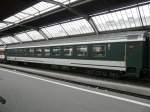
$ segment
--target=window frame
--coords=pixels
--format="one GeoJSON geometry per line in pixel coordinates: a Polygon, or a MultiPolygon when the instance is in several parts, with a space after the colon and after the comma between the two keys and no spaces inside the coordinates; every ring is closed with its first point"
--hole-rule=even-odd
{"type": "Polygon", "coordinates": [[[89,51],[88,45],[77,45],[76,48],[76,56],[79,57],[88,57],[89,51]],[[80,47],[81,46],[86,46],[87,50],[87,54],[83,56],[79,56],[78,53],[78,47],[80,47]]]}
{"type": "Polygon", "coordinates": [[[38,57],[42,57],[43,55],[43,48],[41,47],[36,47],[34,50],[34,56],[38,57]],[[41,51],[38,51],[39,48],[41,51]],[[39,54],[40,54],[40,55],[39,56],[39,54]]]}
{"type": "Polygon", "coordinates": [[[106,57],[107,53],[107,46],[106,45],[94,44],[92,46],[92,57],[97,58],[106,57]],[[100,56],[95,56],[94,53],[94,47],[102,47],[103,45],[104,49],[104,55],[100,56]]]}
{"type": "Polygon", "coordinates": [[[43,47],[43,53],[44,51],[43,55],[44,53],[44,57],[49,57],[53,54],[52,53],[51,47],[43,47]],[[45,52],[46,49],[49,49],[49,52],[45,52]],[[49,53],[49,55],[46,55],[46,53],[49,53]]]}
{"type": "Polygon", "coordinates": [[[35,55],[35,48],[29,48],[29,52],[29,56],[34,57],[35,55]],[[32,49],[33,52],[30,51],[32,49]]]}
{"type": "Polygon", "coordinates": [[[54,46],[50,49],[52,49],[52,56],[54,57],[57,56],[55,57],[60,57],[61,55],[61,46],[54,46]],[[60,55],[54,55],[54,51],[53,50],[57,48],[59,48],[60,49],[59,54],[60,55]]]}
{"type": "Polygon", "coordinates": [[[63,55],[66,57],[72,57],[74,53],[74,49],[73,46],[64,46],[63,49],[63,55]],[[65,49],[67,48],[72,48],[72,52],[71,55],[65,55],[65,49]]]}

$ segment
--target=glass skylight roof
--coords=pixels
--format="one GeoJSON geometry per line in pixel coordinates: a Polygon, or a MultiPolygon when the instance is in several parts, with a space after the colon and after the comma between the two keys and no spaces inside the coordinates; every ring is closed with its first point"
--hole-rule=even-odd
{"type": "Polygon", "coordinates": [[[30,31],[26,33],[29,35],[27,36],[29,36],[34,40],[40,40],[45,38],[38,32],[36,31],[30,31]]]}
{"type": "Polygon", "coordinates": [[[43,13],[57,8],[60,6],[57,6],[54,4],[49,3],[45,2],[41,2],[37,4],[32,7],[38,11],[37,13],[40,12],[38,13],[43,13]]]}
{"type": "MultiPolygon", "coordinates": [[[[38,3],[18,13],[12,16],[5,19],[4,21],[8,22],[12,22],[13,24],[10,25],[16,24],[14,23],[18,23],[24,20],[34,17],[46,12],[59,8],[61,6],[54,4],[50,3],[42,1],[38,3]]],[[[79,1],[77,0],[54,0],[61,3],[62,3],[66,5],[70,3],[72,3],[76,1],[79,1]]],[[[3,26],[6,27],[8,26],[3,26]]]]}
{"type": "Polygon", "coordinates": [[[14,38],[10,36],[6,37],[1,38],[1,40],[7,44],[16,43],[20,42],[18,41],[14,38]]]}
{"type": "Polygon", "coordinates": [[[141,14],[141,15],[143,22],[144,25],[150,25],[150,4],[147,5],[143,6],[141,6],[139,7],[141,14]]]}
{"type": "Polygon", "coordinates": [[[32,41],[32,38],[30,37],[25,33],[22,33],[14,35],[19,39],[24,42],[28,41],[32,41]]]}
{"type": "MultiPolygon", "coordinates": [[[[90,15],[95,24],[100,32],[105,31],[116,30],[121,29],[132,28],[141,27],[142,25],[146,26],[150,25],[150,2],[148,5],[148,3],[145,5],[141,4],[141,6],[137,7],[129,8],[129,6],[124,9],[123,8],[111,10],[112,12],[107,11],[100,14],[90,15]]],[[[83,34],[93,33],[94,31],[88,21],[83,18],[81,19],[77,18],[79,19],[58,23],[56,24],[58,25],[48,26],[40,29],[47,35],[48,38],[62,37],[83,34]]],[[[0,25],[0,29],[4,28],[13,24],[18,23],[22,21],[39,15],[46,12],[51,11],[60,7],[62,6],[42,1],[38,3],[4,20],[6,23],[1,22],[0,25]]],[[[15,36],[22,41],[25,42],[31,41],[44,39],[44,37],[37,31],[33,30],[27,32],[16,34],[15,36]]],[[[1,43],[5,42],[7,44],[12,43],[16,43],[18,42],[15,38],[11,37],[5,37],[1,39],[2,41],[1,43]]],[[[55,1],[67,5],[74,2],[79,1],[77,0],[53,0],[55,1]]]]}
{"type": "Polygon", "coordinates": [[[29,16],[30,15],[22,12],[19,13],[18,12],[15,16],[21,19],[25,18],[29,16]]]}
{"type": "Polygon", "coordinates": [[[4,45],[3,44],[0,40],[0,45],[4,45]]]}
{"type": "Polygon", "coordinates": [[[67,4],[75,2],[79,0],[77,0],[53,0],[64,4],[67,4]]]}
{"type": "Polygon", "coordinates": [[[61,25],[57,25],[53,26],[44,28],[42,28],[42,30],[48,37],[49,38],[56,37],[67,36],[66,32],[64,30],[61,25]]]}
{"type": "Polygon", "coordinates": [[[19,22],[20,19],[18,18],[20,17],[12,16],[8,18],[3,21],[10,22],[14,23],[19,22]]]}
{"type": "Polygon", "coordinates": [[[140,6],[138,11],[138,7],[128,9],[114,12],[112,13],[104,14],[92,17],[92,18],[97,26],[99,31],[118,30],[117,29],[131,28],[138,27],[142,26],[142,21],[144,26],[149,25],[150,25],[150,4],[142,6],[140,6]],[[142,20],[141,22],[140,14],[141,14],[142,20]]]}
{"type": "Polygon", "coordinates": [[[82,20],[70,21],[72,22],[63,23],[62,26],[69,35],[83,34],[90,33],[94,32],[91,26],[85,19],[80,19],[82,20]]]}
{"type": "Polygon", "coordinates": [[[58,5],[56,8],[56,5],[49,3],[45,2],[41,1],[43,2],[40,2],[34,5],[33,6],[26,9],[8,18],[4,20],[4,21],[17,23],[22,21],[36,16],[44,12],[52,10],[58,8],[58,5]]]}
{"type": "Polygon", "coordinates": [[[1,38],[2,43],[1,41],[2,44],[0,44],[1,46],[4,42],[6,44],[19,43],[19,42],[16,38],[18,38],[21,42],[24,42],[36,40],[41,40],[45,38],[37,31],[33,30],[32,31],[24,32],[25,33],[21,33],[14,35],[17,37],[15,38],[16,37],[9,36],[1,38]]]}
{"type": "Polygon", "coordinates": [[[45,38],[37,31],[33,30],[31,31],[30,31],[22,33],[16,34],[15,36],[23,42],[37,40],[41,40],[45,38]]]}
{"type": "Polygon", "coordinates": [[[1,29],[7,26],[8,25],[4,23],[0,23],[0,29],[1,29]]]}
{"type": "Polygon", "coordinates": [[[85,19],[80,19],[82,20],[70,21],[72,22],[63,23],[59,25],[51,26],[50,27],[42,28],[42,30],[49,38],[56,37],[60,37],[70,35],[84,34],[89,33],[95,32],[94,31],[90,25],[85,19]]]}

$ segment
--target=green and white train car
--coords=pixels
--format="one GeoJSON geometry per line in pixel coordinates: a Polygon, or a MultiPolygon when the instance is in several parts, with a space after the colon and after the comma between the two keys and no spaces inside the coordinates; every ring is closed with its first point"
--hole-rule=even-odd
{"type": "Polygon", "coordinates": [[[140,75],[145,73],[145,74],[149,75],[150,67],[150,37],[148,32],[142,31],[133,31],[131,32],[126,32],[106,34],[102,34],[98,36],[94,35],[95,36],[90,36],[59,39],[52,40],[39,42],[29,43],[25,43],[21,45],[11,45],[7,47],[5,52],[6,58],[6,60],[10,61],[29,62],[34,63],[38,63],[54,65],[68,66],[73,67],[90,68],[90,69],[106,71],[107,73],[110,72],[114,71],[123,75],[136,77],[140,77],[140,75]]]}

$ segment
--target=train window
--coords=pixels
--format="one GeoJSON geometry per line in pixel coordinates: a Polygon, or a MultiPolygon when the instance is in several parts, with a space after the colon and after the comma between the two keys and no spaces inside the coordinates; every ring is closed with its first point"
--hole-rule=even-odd
{"type": "Polygon", "coordinates": [[[24,49],[20,48],[16,50],[16,55],[19,56],[23,56],[24,54],[24,49]]]}
{"type": "Polygon", "coordinates": [[[12,56],[17,56],[18,52],[17,53],[17,49],[12,49],[11,52],[12,56]]]}
{"type": "Polygon", "coordinates": [[[109,44],[107,46],[109,51],[110,49],[111,51],[111,44],[109,44]]]}
{"type": "Polygon", "coordinates": [[[18,49],[14,49],[13,53],[14,51],[14,54],[12,55],[17,56],[19,55],[18,49]]]}
{"type": "Polygon", "coordinates": [[[73,47],[69,46],[65,47],[64,48],[64,56],[72,56],[73,54],[73,47]]]}
{"type": "Polygon", "coordinates": [[[42,48],[37,48],[35,49],[36,51],[36,56],[38,56],[38,57],[42,56],[42,48]]]}
{"type": "Polygon", "coordinates": [[[60,56],[61,54],[61,48],[59,47],[54,47],[52,50],[53,57],[54,56],[60,56]]]}
{"type": "Polygon", "coordinates": [[[77,56],[87,56],[88,54],[88,49],[87,45],[80,45],[82,46],[77,46],[77,56]]]}
{"type": "Polygon", "coordinates": [[[30,48],[29,51],[30,53],[34,53],[34,48],[30,48]]]}
{"type": "Polygon", "coordinates": [[[47,57],[51,55],[50,52],[50,48],[45,48],[44,51],[45,56],[47,57]]]}
{"type": "Polygon", "coordinates": [[[16,53],[12,51],[14,51],[14,49],[9,49],[7,53],[7,54],[11,56],[15,56],[16,53]]]}
{"type": "Polygon", "coordinates": [[[93,45],[93,56],[96,57],[104,57],[106,54],[106,46],[104,45],[93,45]]]}
{"type": "Polygon", "coordinates": [[[26,49],[24,48],[20,50],[20,56],[26,56],[26,49]]]}
{"type": "Polygon", "coordinates": [[[28,56],[28,52],[29,48],[24,48],[24,56],[28,56]]]}
{"type": "Polygon", "coordinates": [[[34,56],[34,48],[29,48],[29,52],[30,56],[34,56]]]}

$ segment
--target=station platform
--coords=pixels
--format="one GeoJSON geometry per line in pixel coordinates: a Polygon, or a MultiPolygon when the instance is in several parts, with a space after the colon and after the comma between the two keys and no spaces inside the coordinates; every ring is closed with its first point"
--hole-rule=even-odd
{"type": "Polygon", "coordinates": [[[132,96],[130,96],[109,91],[102,90],[94,88],[84,86],[59,80],[52,79],[44,77],[38,76],[36,76],[32,74],[20,72],[19,71],[9,70],[4,68],[0,68],[0,96],[4,98],[7,102],[4,104],[0,104],[0,111],[3,112],[58,112],[149,112],[150,110],[150,100],[148,100],[132,96]]]}
{"type": "Polygon", "coordinates": [[[19,71],[32,74],[42,76],[44,76],[57,79],[68,81],[72,81],[72,82],[85,84],[90,86],[94,86],[98,87],[103,88],[114,90],[133,94],[142,96],[149,97],[150,99],[150,87],[148,86],[138,85],[131,83],[133,84],[131,84],[127,82],[120,82],[107,80],[91,78],[83,76],[72,75],[71,73],[63,73],[48,71],[35,69],[33,68],[21,67],[12,65],[0,64],[0,67],[5,68],[6,68],[19,71]]]}

